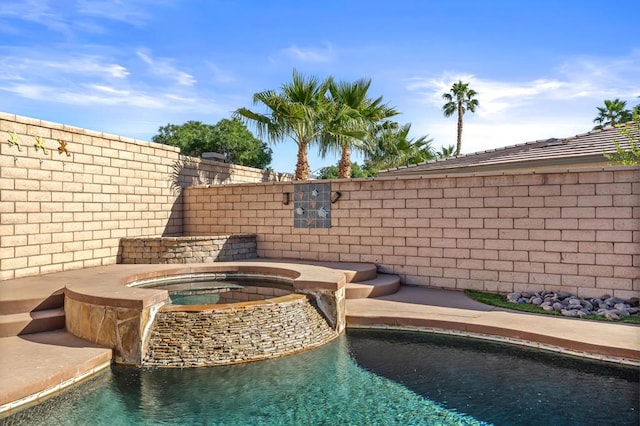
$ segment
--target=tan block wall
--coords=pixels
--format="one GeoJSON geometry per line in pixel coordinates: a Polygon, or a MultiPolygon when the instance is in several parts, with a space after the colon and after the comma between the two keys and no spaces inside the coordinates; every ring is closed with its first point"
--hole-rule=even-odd
{"type": "Polygon", "coordinates": [[[473,289],[503,292],[539,289],[569,291],[583,296],[609,294],[625,298],[637,296],[640,291],[640,167],[620,167],[575,170],[553,170],[530,173],[515,172],[382,178],[332,181],[332,190],[342,192],[342,197],[332,207],[332,229],[302,229],[293,227],[293,203],[283,205],[283,192],[293,192],[293,183],[274,183],[190,188],[185,191],[185,235],[252,233],[258,234],[258,256],[353,262],[372,262],[378,264],[380,271],[402,275],[403,283],[455,289],[473,289]]]}
{"type": "Polygon", "coordinates": [[[0,281],[60,271],[116,263],[120,238],[144,236],[182,236],[182,205],[177,188],[185,185],[249,182],[259,182],[275,177],[267,176],[261,170],[180,156],[177,148],[0,112],[0,281]],[[41,137],[48,152],[36,149],[37,137],[41,137]],[[65,142],[70,156],[59,152],[60,141],[65,142]],[[22,150],[8,142],[14,133],[22,150]]]}

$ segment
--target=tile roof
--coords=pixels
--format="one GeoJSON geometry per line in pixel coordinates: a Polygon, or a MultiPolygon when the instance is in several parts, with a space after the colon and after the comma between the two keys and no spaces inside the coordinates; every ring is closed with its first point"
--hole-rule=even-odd
{"type": "Polygon", "coordinates": [[[455,169],[466,169],[463,171],[480,170],[492,170],[500,168],[513,168],[582,163],[589,162],[608,162],[603,153],[615,152],[615,141],[625,142],[625,138],[620,134],[617,128],[609,127],[601,130],[597,130],[562,139],[553,138],[531,142],[437,160],[431,160],[423,163],[381,171],[380,175],[394,174],[439,173],[451,172],[455,169]]]}

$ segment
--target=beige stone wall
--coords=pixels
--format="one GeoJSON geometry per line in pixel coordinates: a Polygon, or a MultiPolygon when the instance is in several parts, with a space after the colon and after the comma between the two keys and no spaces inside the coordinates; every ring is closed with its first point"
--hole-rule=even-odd
{"type": "Polygon", "coordinates": [[[402,177],[332,181],[332,191],[341,191],[342,197],[332,207],[332,227],[328,229],[293,228],[293,203],[283,205],[283,192],[293,192],[293,183],[284,183],[190,188],[185,191],[185,233],[192,235],[254,233],[258,234],[258,256],[353,262],[372,262],[378,264],[381,271],[402,275],[403,283],[457,289],[472,289],[505,292],[533,289],[563,290],[585,296],[607,293],[625,298],[637,296],[640,291],[640,168],[620,166],[579,170],[548,170],[531,173],[512,172],[420,177],[402,177]]]}
{"type": "Polygon", "coordinates": [[[265,175],[261,170],[180,156],[177,148],[0,112],[0,280],[115,263],[119,247],[119,239],[141,236],[182,235],[182,203],[178,194],[180,187],[196,184],[255,182],[277,178],[265,175]],[[65,144],[69,155],[57,150],[65,144]],[[36,146],[40,141],[46,152],[36,146]]]}
{"type": "Polygon", "coordinates": [[[147,237],[125,238],[120,240],[121,248],[118,263],[131,264],[168,264],[191,263],[201,263],[221,261],[230,261],[256,258],[256,234],[244,235],[199,236],[189,237],[147,237]]]}
{"type": "Polygon", "coordinates": [[[240,303],[234,305],[196,312],[161,309],[156,315],[143,364],[145,366],[174,367],[189,367],[232,364],[274,358],[319,346],[337,337],[338,333],[330,327],[322,316],[310,303],[304,295],[289,295],[262,303],[258,302],[240,303]]]}

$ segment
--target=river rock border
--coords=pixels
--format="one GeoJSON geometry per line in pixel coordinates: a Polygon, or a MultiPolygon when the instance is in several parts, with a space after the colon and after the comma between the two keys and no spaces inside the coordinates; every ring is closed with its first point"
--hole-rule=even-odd
{"type": "Polygon", "coordinates": [[[605,294],[597,298],[580,298],[568,292],[539,291],[537,292],[519,292],[509,293],[505,298],[510,302],[518,304],[530,304],[538,306],[546,311],[554,311],[568,317],[586,317],[590,315],[594,315],[601,316],[613,322],[632,315],[640,315],[640,299],[636,297],[626,300],[605,294]]]}

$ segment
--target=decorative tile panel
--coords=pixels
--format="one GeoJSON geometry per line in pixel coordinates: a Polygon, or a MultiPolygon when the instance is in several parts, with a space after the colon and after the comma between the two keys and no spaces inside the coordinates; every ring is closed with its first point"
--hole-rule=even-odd
{"type": "Polygon", "coordinates": [[[294,184],[293,202],[294,216],[294,228],[331,228],[331,183],[314,183],[294,184]]]}

